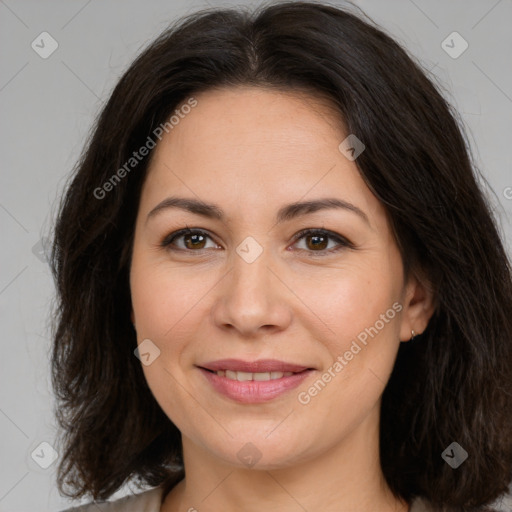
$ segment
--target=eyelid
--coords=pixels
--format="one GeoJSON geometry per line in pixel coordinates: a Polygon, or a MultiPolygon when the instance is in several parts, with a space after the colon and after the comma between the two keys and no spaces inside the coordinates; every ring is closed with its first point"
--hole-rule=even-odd
{"type": "MultiPolygon", "coordinates": [[[[324,236],[337,242],[339,246],[329,249],[324,249],[316,251],[303,249],[298,249],[298,251],[321,257],[338,251],[344,248],[349,248],[354,249],[355,245],[345,237],[335,232],[326,229],[322,228],[309,228],[303,229],[294,235],[293,240],[293,245],[308,235],[317,235],[324,236]]],[[[159,245],[165,248],[169,248],[175,239],[188,234],[199,234],[209,238],[218,245],[214,238],[208,231],[201,228],[191,228],[187,227],[173,232],[166,236],[159,245]]],[[[201,254],[208,249],[203,249],[193,250],[178,248],[171,249],[176,251],[201,254]]]]}
{"type": "MultiPolygon", "coordinates": [[[[166,248],[170,246],[174,239],[178,238],[184,235],[191,234],[199,234],[208,237],[216,243],[212,235],[208,231],[201,228],[191,228],[187,227],[183,228],[166,235],[160,244],[161,246],[166,248]]],[[[195,251],[184,249],[176,248],[175,250],[179,251],[190,252],[196,252],[200,253],[203,249],[195,251]]]]}
{"type": "Polygon", "coordinates": [[[307,228],[300,231],[294,236],[294,244],[308,234],[313,235],[322,235],[334,240],[338,241],[338,247],[334,248],[321,250],[317,251],[305,251],[314,255],[315,253],[319,255],[332,253],[337,251],[343,248],[349,248],[354,249],[355,245],[349,240],[345,237],[335,232],[329,230],[322,227],[323,228],[307,228]]]}

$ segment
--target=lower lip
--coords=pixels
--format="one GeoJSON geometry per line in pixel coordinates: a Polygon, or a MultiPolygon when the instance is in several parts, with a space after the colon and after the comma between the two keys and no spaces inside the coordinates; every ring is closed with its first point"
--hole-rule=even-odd
{"type": "Polygon", "coordinates": [[[240,403],[261,403],[270,401],[288,391],[297,387],[311,374],[313,370],[308,370],[288,376],[277,379],[266,381],[238,381],[219,376],[214,373],[199,367],[200,370],[215,390],[221,394],[240,403]]]}

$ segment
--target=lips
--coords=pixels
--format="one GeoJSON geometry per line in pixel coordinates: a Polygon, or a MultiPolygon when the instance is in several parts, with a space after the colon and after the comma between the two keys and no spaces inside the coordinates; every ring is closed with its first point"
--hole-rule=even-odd
{"type": "Polygon", "coordinates": [[[203,364],[198,367],[206,379],[217,392],[231,399],[241,403],[260,403],[269,401],[298,386],[315,370],[305,366],[274,360],[245,361],[233,359],[226,359],[203,364]]]}

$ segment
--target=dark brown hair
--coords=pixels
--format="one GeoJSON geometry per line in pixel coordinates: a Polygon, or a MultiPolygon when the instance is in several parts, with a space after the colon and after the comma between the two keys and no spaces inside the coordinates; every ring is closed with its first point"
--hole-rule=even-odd
{"type": "Polygon", "coordinates": [[[58,294],[52,358],[52,381],[57,397],[56,415],[63,431],[58,483],[60,492],[74,498],[89,494],[96,499],[107,499],[129,479],[153,486],[166,482],[170,486],[183,477],[180,433],[154,400],[134,351],[137,345],[130,319],[129,265],[138,202],[149,158],[144,158],[101,199],[95,193],[170,116],[176,107],[194,94],[213,87],[247,85],[311,92],[329,98],[349,133],[355,134],[367,146],[356,162],[364,180],[388,212],[407,271],[426,275],[435,293],[436,309],[425,332],[410,342],[401,344],[394,369],[382,397],[380,453],[383,473],[393,493],[409,501],[420,495],[444,511],[473,511],[505,493],[512,476],[512,272],[491,213],[481,190],[461,121],[426,73],[394,40],[361,16],[326,4],[295,1],[264,6],[252,13],[241,9],[205,10],[181,20],[156,39],[127,69],[103,109],[64,196],[55,229],[52,263],[58,294]],[[452,469],[440,455],[455,440],[470,454],[458,469],[452,469]]]}

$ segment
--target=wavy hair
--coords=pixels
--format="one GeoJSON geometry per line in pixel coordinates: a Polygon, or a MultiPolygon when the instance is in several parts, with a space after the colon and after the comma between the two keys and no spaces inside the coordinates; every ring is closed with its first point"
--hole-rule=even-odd
{"type": "Polygon", "coordinates": [[[204,10],[187,16],[168,28],[135,59],[116,85],[96,122],[62,199],[55,228],[51,265],[57,288],[52,355],[52,382],[57,399],[55,411],[62,433],[62,457],[58,469],[58,488],[66,496],[106,499],[130,479],[151,486],[166,484],[169,489],[184,476],[180,432],[163,412],[148,387],[140,363],[133,353],[138,343],[130,319],[131,303],[128,277],[138,203],[151,152],[102,199],[94,192],[120,169],[185,99],[210,88],[247,85],[308,92],[328,98],[343,125],[365,143],[366,149],[357,159],[358,170],[370,189],[386,208],[407,271],[424,276],[433,287],[437,307],[425,332],[400,347],[393,371],[381,399],[380,456],[383,473],[392,493],[408,501],[420,496],[443,511],[475,511],[506,493],[512,474],[512,283],[510,264],[473,160],[461,120],[429,75],[400,45],[369,20],[346,9],[316,2],[292,1],[263,6],[251,12],[241,8],[204,10]],[[454,441],[468,451],[468,459],[454,471],[440,455],[454,441]]]}

